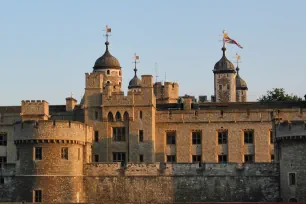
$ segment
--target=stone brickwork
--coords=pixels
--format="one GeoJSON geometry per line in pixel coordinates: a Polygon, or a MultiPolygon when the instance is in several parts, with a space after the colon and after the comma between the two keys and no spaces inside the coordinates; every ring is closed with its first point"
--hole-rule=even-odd
{"type": "Polygon", "coordinates": [[[48,120],[49,116],[49,103],[43,100],[42,101],[40,100],[27,100],[21,102],[21,116],[23,121],[28,120],[48,120]]]}

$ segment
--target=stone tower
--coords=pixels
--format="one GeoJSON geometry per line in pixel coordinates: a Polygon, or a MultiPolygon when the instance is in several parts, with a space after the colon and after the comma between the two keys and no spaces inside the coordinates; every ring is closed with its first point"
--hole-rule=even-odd
{"type": "Polygon", "coordinates": [[[214,91],[215,101],[218,102],[235,102],[236,100],[236,79],[235,81],[236,72],[233,64],[227,59],[225,54],[226,48],[222,47],[223,57],[215,64],[213,72],[214,74],[214,91]]]}
{"type": "Polygon", "coordinates": [[[305,173],[306,165],[305,161],[306,155],[306,123],[302,120],[297,121],[284,121],[280,123],[276,124],[274,123],[273,127],[276,133],[276,143],[275,143],[278,147],[276,153],[276,158],[279,162],[280,168],[280,191],[281,197],[284,202],[300,202],[306,200],[306,171],[305,173]]]}
{"type": "Polygon", "coordinates": [[[69,203],[84,202],[83,174],[83,165],[90,162],[92,138],[93,133],[92,128],[79,122],[63,121],[52,121],[48,120],[32,121],[27,120],[22,122],[17,122],[14,126],[14,140],[17,150],[16,173],[16,186],[14,198],[16,202],[38,202],[43,197],[43,202],[69,203]]]}
{"type": "Polygon", "coordinates": [[[106,47],[105,53],[100,57],[96,61],[92,73],[86,73],[85,75],[86,84],[84,101],[85,113],[85,121],[87,124],[89,120],[96,121],[101,121],[102,119],[101,107],[102,103],[102,94],[103,90],[105,90],[107,86],[111,86],[113,92],[121,92],[122,84],[122,72],[119,61],[115,57],[111,55],[108,48],[109,44],[108,39],[105,43],[106,47]]]}
{"type": "Polygon", "coordinates": [[[239,70],[240,70],[238,66],[237,65],[236,72],[237,70],[236,81],[236,102],[247,102],[248,97],[247,96],[248,92],[248,88],[246,82],[241,78],[239,74],[239,70]]]}

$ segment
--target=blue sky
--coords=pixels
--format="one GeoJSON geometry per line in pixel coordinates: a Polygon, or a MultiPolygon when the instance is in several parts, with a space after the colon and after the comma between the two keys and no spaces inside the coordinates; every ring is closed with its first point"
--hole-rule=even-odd
{"type": "Polygon", "coordinates": [[[0,105],[20,105],[20,100],[46,100],[51,104],[65,104],[65,99],[72,91],[78,101],[84,92],[86,72],[91,72],[96,59],[103,54],[105,49],[103,30],[107,23],[112,29],[110,51],[119,60],[123,69],[123,85],[125,92],[129,81],[133,75],[133,55],[135,51],[140,57],[139,74],[150,74],[155,75],[155,63],[157,63],[159,79],[164,81],[166,72],[167,81],[175,81],[179,83],[180,94],[197,95],[213,95],[213,75],[212,70],[215,64],[221,57],[221,48],[220,35],[223,29],[227,31],[230,37],[238,41],[244,46],[242,50],[233,45],[227,46],[227,57],[233,62],[236,51],[240,54],[242,59],[240,74],[247,82],[249,89],[249,100],[254,101],[268,90],[275,87],[284,88],[288,92],[303,96],[306,92],[305,88],[306,64],[305,56],[306,42],[306,1],[302,0],[288,1],[277,0],[245,1],[194,1],[165,0],[143,1],[68,1],[0,1],[0,57],[1,83],[0,90],[1,96],[0,105]]]}

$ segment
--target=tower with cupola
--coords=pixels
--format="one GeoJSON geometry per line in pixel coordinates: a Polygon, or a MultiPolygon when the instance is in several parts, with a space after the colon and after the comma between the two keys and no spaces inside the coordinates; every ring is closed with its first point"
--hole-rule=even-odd
{"type": "Polygon", "coordinates": [[[226,50],[225,46],[223,46],[222,49],[223,54],[221,59],[216,63],[213,70],[214,76],[214,90],[215,102],[236,102],[236,72],[233,64],[227,59],[225,54],[226,50]]]}

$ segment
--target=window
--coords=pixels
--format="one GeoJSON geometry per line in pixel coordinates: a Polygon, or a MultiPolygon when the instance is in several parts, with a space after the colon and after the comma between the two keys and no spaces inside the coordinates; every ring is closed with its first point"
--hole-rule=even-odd
{"type": "Polygon", "coordinates": [[[121,87],[121,82],[118,83],[119,87],[121,87]]]}
{"type": "Polygon", "coordinates": [[[219,85],[219,90],[222,90],[222,85],[219,85]]]}
{"type": "Polygon", "coordinates": [[[112,112],[109,112],[108,115],[108,122],[113,122],[114,120],[112,112]]]}
{"type": "Polygon", "coordinates": [[[119,71],[119,76],[121,76],[121,71],[119,71]]]}
{"type": "Polygon", "coordinates": [[[143,130],[139,130],[139,142],[143,142],[144,139],[143,136],[144,138],[143,134],[143,130]]]}
{"type": "Polygon", "coordinates": [[[40,190],[34,190],[34,202],[42,202],[42,191],[40,190]]]}
{"type": "Polygon", "coordinates": [[[80,148],[78,148],[78,160],[80,160],[80,155],[81,157],[80,152],[80,148]]]}
{"type": "Polygon", "coordinates": [[[231,89],[230,88],[230,85],[228,83],[227,85],[227,90],[231,89]]]}
{"type": "Polygon", "coordinates": [[[274,154],[271,154],[271,162],[275,161],[274,160],[274,154]]]}
{"type": "Polygon", "coordinates": [[[110,75],[110,70],[107,70],[107,75],[110,75]]]}
{"type": "Polygon", "coordinates": [[[167,139],[167,143],[168,145],[172,144],[176,144],[176,132],[168,132],[166,133],[167,135],[166,134],[167,139]]]}
{"type": "Polygon", "coordinates": [[[269,131],[270,139],[270,144],[273,144],[274,142],[273,135],[273,131],[271,130],[269,131]]]}
{"type": "Polygon", "coordinates": [[[125,127],[113,127],[113,140],[117,142],[120,142],[125,141],[125,127]]]}
{"type": "Polygon", "coordinates": [[[42,147],[35,147],[35,160],[42,160],[42,147]]]}
{"type": "Polygon", "coordinates": [[[254,161],[254,155],[244,155],[244,162],[247,163],[253,163],[254,161]]]}
{"type": "Polygon", "coordinates": [[[61,150],[61,158],[65,160],[68,160],[68,147],[62,147],[61,150]]]}
{"type": "Polygon", "coordinates": [[[115,116],[116,120],[117,121],[121,121],[122,119],[121,120],[121,116],[120,112],[117,112],[115,116]]]}
{"type": "Polygon", "coordinates": [[[192,144],[201,144],[201,131],[194,131],[196,132],[192,132],[192,144]]]}
{"type": "Polygon", "coordinates": [[[254,131],[252,130],[248,130],[244,131],[244,143],[247,144],[253,144],[253,139],[254,131]]]}
{"type": "Polygon", "coordinates": [[[129,116],[128,112],[125,112],[124,115],[124,121],[129,121],[129,116]]]}
{"type": "Polygon", "coordinates": [[[94,162],[99,162],[99,155],[94,155],[94,162]]]}
{"type": "Polygon", "coordinates": [[[140,162],[144,162],[144,156],[143,155],[139,155],[139,160],[140,162]]]}
{"type": "Polygon", "coordinates": [[[6,146],[7,144],[7,133],[0,133],[0,146],[6,146]]]}
{"type": "Polygon", "coordinates": [[[99,112],[95,111],[95,118],[97,121],[98,117],[98,113],[99,112]]]}
{"type": "Polygon", "coordinates": [[[139,113],[139,118],[142,119],[143,115],[141,110],[139,113]]]}
{"type": "Polygon", "coordinates": [[[95,142],[99,142],[99,131],[96,131],[95,130],[94,135],[95,142]]]}
{"type": "Polygon", "coordinates": [[[218,144],[227,144],[228,142],[228,131],[226,130],[221,130],[223,131],[218,131],[218,144]]]}
{"type": "Polygon", "coordinates": [[[294,173],[289,173],[289,184],[290,186],[295,185],[296,185],[296,174],[294,173]]]}
{"type": "Polygon", "coordinates": [[[221,163],[226,163],[228,159],[227,156],[228,155],[218,155],[218,162],[221,163]]]}
{"type": "Polygon", "coordinates": [[[19,161],[20,153],[20,151],[18,147],[16,150],[16,160],[19,161]]]}
{"type": "Polygon", "coordinates": [[[4,184],[5,182],[3,177],[0,177],[0,184],[4,184]]]}
{"type": "Polygon", "coordinates": [[[171,163],[172,162],[176,162],[176,155],[167,155],[167,162],[171,163]]]}
{"type": "Polygon", "coordinates": [[[113,152],[113,162],[125,162],[125,158],[126,158],[125,152],[113,152]]]}
{"type": "Polygon", "coordinates": [[[107,85],[110,85],[110,81],[107,81],[107,85]]]}
{"type": "Polygon", "coordinates": [[[201,155],[192,155],[192,162],[195,163],[201,162],[201,155]]]}

